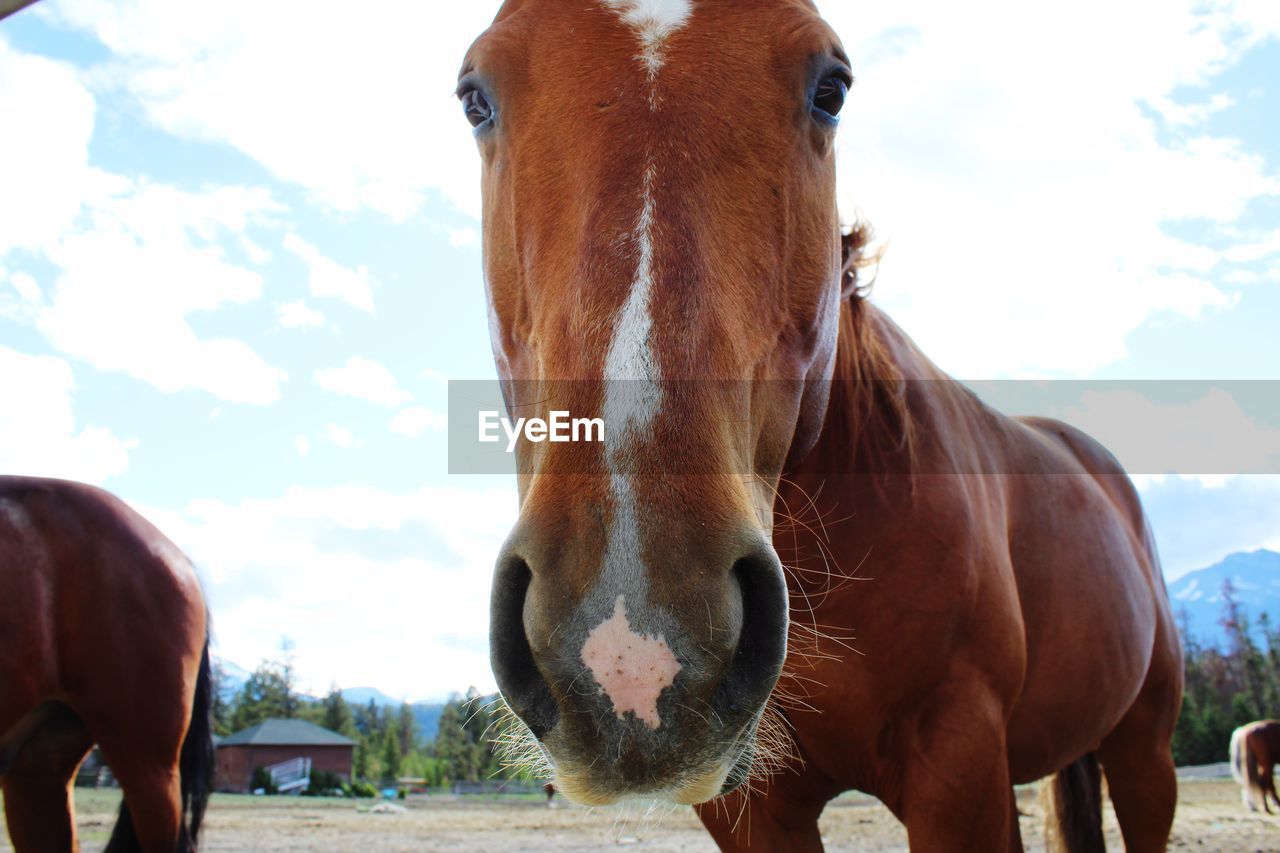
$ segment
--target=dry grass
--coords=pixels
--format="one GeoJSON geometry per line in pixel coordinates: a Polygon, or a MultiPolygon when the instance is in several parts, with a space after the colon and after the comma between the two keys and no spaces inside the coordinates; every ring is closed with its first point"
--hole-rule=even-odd
{"type": "MultiPolygon", "coordinates": [[[[497,799],[438,797],[411,798],[402,814],[369,814],[369,802],[218,795],[210,806],[205,851],[311,851],[350,850],[366,853],[445,850],[592,850],[618,846],[653,851],[714,851],[714,847],[688,808],[649,810],[635,806],[606,809],[583,809],[557,800],[557,808],[548,809],[540,797],[497,799]]],[[[1280,816],[1251,815],[1242,810],[1237,787],[1229,781],[1183,781],[1180,791],[1180,806],[1171,849],[1230,850],[1280,850],[1280,816]]],[[[829,851],[907,850],[905,831],[879,803],[863,795],[846,795],[833,802],[823,815],[822,827],[829,851]]],[[[117,792],[77,791],[78,820],[85,853],[101,850],[114,822],[118,799],[117,792]]],[[[1041,819],[1033,787],[1021,790],[1019,799],[1024,841],[1029,850],[1042,850],[1041,819]]],[[[1122,850],[1113,816],[1108,812],[1108,842],[1111,850],[1122,850]]],[[[0,833],[0,851],[10,851],[6,836],[0,833]]]]}

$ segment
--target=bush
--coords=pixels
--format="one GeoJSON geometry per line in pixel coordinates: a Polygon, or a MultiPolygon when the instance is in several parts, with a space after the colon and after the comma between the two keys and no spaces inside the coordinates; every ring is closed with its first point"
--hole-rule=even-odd
{"type": "Polygon", "coordinates": [[[264,767],[258,766],[252,772],[250,788],[251,791],[263,790],[267,794],[273,794],[277,793],[277,788],[270,774],[264,767]]]}
{"type": "Polygon", "coordinates": [[[398,789],[397,798],[401,800],[406,799],[407,791],[403,788],[398,789]]]}
{"type": "Polygon", "coordinates": [[[378,792],[373,784],[366,782],[356,782],[351,784],[351,795],[355,797],[366,798],[374,798],[378,796],[378,792]]]}
{"type": "Polygon", "coordinates": [[[325,770],[312,770],[309,785],[304,794],[311,796],[330,796],[344,793],[345,784],[341,776],[334,772],[325,770]]]}

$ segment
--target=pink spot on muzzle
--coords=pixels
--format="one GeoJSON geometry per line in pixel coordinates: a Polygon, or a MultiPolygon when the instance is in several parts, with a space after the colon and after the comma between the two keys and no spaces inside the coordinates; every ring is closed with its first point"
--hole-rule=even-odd
{"type": "Polygon", "coordinates": [[[591,630],[581,652],[581,659],[610,700],[619,719],[629,711],[651,728],[659,728],[660,720],[657,705],[662,690],[671,685],[681,666],[662,635],[648,636],[633,632],[626,616],[624,596],[619,595],[616,600],[613,615],[591,630]]]}

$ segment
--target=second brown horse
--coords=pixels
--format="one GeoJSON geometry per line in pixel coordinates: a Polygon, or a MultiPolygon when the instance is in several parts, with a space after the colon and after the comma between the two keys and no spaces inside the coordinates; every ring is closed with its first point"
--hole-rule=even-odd
{"type": "Polygon", "coordinates": [[[1256,811],[1259,799],[1267,814],[1272,813],[1270,801],[1280,807],[1280,795],[1275,791],[1274,766],[1280,762],[1280,720],[1264,720],[1251,723],[1236,729],[1230,738],[1230,758],[1233,778],[1242,786],[1242,800],[1249,811],[1256,811]]]}
{"type": "Polygon", "coordinates": [[[212,780],[213,754],[210,726],[212,691],[205,607],[196,573],[184,555],[154,527],[117,498],[97,488],[67,481],[0,476],[0,775],[9,834],[18,853],[50,853],[78,849],[70,785],[76,770],[94,742],[98,744],[124,794],[119,819],[106,849],[112,853],[185,853],[194,849],[212,780]]]}

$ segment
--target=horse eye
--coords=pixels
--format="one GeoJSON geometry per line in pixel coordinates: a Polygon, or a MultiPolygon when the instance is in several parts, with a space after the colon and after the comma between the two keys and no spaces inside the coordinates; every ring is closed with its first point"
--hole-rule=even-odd
{"type": "Polygon", "coordinates": [[[492,120],[494,113],[493,107],[479,89],[469,89],[460,96],[466,118],[473,127],[478,127],[492,120]]]}
{"type": "Polygon", "coordinates": [[[838,75],[831,75],[821,81],[814,92],[812,110],[815,116],[828,122],[834,121],[841,111],[843,107],[847,96],[849,84],[846,79],[838,75]]]}

